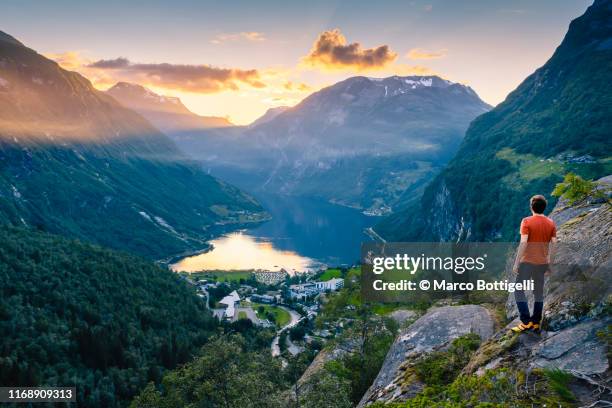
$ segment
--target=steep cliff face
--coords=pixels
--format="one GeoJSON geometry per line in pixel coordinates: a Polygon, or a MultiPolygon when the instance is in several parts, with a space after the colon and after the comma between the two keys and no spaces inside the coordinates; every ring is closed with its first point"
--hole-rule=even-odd
{"type": "Polygon", "coordinates": [[[517,236],[518,223],[525,214],[525,204],[531,195],[549,192],[564,174],[571,171],[591,179],[599,178],[612,172],[610,133],[612,126],[612,82],[609,77],[612,70],[612,1],[598,0],[583,15],[572,22],[563,41],[549,60],[525,80],[498,106],[477,118],[472,122],[456,155],[441,174],[426,188],[421,202],[408,207],[374,229],[387,240],[405,241],[424,240],[514,240],[517,236]]]}

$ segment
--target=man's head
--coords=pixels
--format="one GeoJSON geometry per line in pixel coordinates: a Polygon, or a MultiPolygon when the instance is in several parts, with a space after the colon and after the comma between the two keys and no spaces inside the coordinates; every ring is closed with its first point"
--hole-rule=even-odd
{"type": "Polygon", "coordinates": [[[547,204],[547,202],[544,196],[540,195],[534,195],[530,200],[530,206],[533,213],[538,214],[542,214],[546,208],[547,204]]]}

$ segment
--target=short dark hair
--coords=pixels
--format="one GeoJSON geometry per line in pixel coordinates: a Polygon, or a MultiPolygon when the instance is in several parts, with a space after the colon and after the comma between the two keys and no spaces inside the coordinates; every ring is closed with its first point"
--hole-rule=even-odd
{"type": "Polygon", "coordinates": [[[532,197],[531,196],[530,203],[531,208],[535,213],[539,214],[542,214],[546,208],[547,204],[547,201],[544,196],[540,195],[536,195],[532,197]]]}

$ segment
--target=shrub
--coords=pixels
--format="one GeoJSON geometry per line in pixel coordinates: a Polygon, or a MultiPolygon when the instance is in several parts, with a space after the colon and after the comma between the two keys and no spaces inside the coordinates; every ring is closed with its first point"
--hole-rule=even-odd
{"type": "Polygon", "coordinates": [[[557,369],[544,369],[544,374],[548,381],[550,387],[559,397],[565,401],[571,402],[576,400],[575,396],[568,387],[568,383],[572,380],[572,375],[564,371],[557,369]]]}
{"type": "Polygon", "coordinates": [[[428,385],[447,385],[454,381],[456,377],[463,367],[468,363],[471,356],[478,348],[480,344],[480,337],[476,334],[470,333],[454,340],[447,351],[434,352],[424,358],[415,364],[415,372],[421,381],[428,385]]]}
{"type": "Polygon", "coordinates": [[[586,180],[579,176],[573,173],[569,173],[565,175],[563,182],[557,183],[552,193],[553,196],[566,198],[570,204],[572,204],[577,201],[585,198],[593,193],[595,189],[595,183],[589,180],[586,180]]]}

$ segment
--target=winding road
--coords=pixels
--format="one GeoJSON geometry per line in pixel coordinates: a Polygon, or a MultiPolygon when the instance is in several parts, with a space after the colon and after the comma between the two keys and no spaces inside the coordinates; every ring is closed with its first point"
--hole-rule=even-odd
{"type": "Polygon", "coordinates": [[[282,306],[277,306],[287,311],[290,315],[291,319],[289,323],[279,329],[276,336],[273,340],[271,346],[271,352],[273,357],[277,357],[281,355],[279,344],[280,336],[282,332],[291,328],[298,324],[302,320],[307,317],[302,317],[295,311],[286,307],[282,306]]]}

